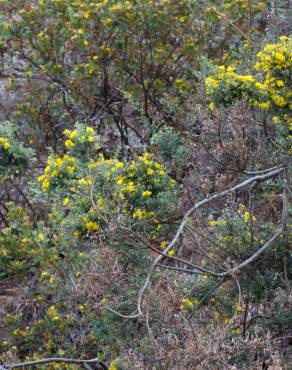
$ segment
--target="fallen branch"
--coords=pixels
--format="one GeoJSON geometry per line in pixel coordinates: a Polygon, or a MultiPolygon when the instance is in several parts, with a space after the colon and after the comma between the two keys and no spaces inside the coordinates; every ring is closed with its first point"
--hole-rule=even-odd
{"type": "Polygon", "coordinates": [[[106,364],[97,358],[86,360],[77,359],[63,358],[55,357],[57,358],[48,358],[37,360],[19,363],[17,364],[4,365],[0,365],[0,370],[7,370],[25,367],[32,366],[49,363],[53,362],[58,363],[62,363],[75,364],[82,365],[86,367],[85,365],[92,364],[98,364],[104,370],[108,370],[108,368],[106,364]]]}

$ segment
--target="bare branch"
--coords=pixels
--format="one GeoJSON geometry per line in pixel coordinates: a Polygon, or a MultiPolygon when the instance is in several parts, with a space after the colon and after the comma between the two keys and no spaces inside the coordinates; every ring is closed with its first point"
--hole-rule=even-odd
{"type": "Polygon", "coordinates": [[[38,360],[19,363],[18,364],[4,365],[3,366],[1,370],[8,370],[12,369],[25,367],[43,364],[54,362],[57,363],[62,363],[77,364],[81,365],[90,364],[99,364],[102,369],[104,370],[108,370],[108,368],[106,364],[97,358],[86,360],[77,359],[63,358],[55,357],[57,358],[47,358],[38,360]]]}
{"type": "Polygon", "coordinates": [[[225,272],[218,274],[221,276],[226,276],[231,275],[231,276],[238,271],[243,268],[250,264],[257,259],[260,255],[264,253],[273,242],[282,234],[283,228],[281,227],[279,227],[276,232],[260,249],[250,257],[243,262],[237,266],[232,268],[225,272]]]}

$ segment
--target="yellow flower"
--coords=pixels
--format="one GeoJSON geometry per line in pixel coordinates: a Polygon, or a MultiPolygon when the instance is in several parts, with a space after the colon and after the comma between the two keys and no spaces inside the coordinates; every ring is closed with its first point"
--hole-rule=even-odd
{"type": "Polygon", "coordinates": [[[41,243],[44,242],[44,234],[43,233],[39,233],[37,236],[37,242],[41,243]]]}
{"type": "Polygon", "coordinates": [[[100,227],[100,225],[98,223],[91,221],[89,221],[85,223],[86,229],[89,231],[93,231],[91,232],[98,231],[100,227]]]}
{"type": "Polygon", "coordinates": [[[167,254],[170,256],[173,256],[175,254],[175,250],[174,249],[170,249],[172,250],[169,250],[167,254]]]}
{"type": "Polygon", "coordinates": [[[113,22],[112,18],[109,18],[105,19],[102,23],[103,26],[105,27],[109,25],[113,22]]]}
{"type": "Polygon", "coordinates": [[[244,308],[238,303],[236,306],[236,311],[239,312],[244,312],[244,308]]]}
{"type": "Polygon", "coordinates": [[[214,110],[215,106],[214,102],[212,102],[209,104],[209,108],[212,112],[214,110]]]}
{"type": "Polygon", "coordinates": [[[135,186],[134,182],[130,181],[132,182],[129,182],[125,188],[126,191],[130,192],[134,192],[135,190],[135,186]]]}
{"type": "Polygon", "coordinates": [[[89,135],[87,139],[88,141],[89,142],[94,142],[94,137],[90,135],[90,137],[89,135]]]}
{"type": "Polygon", "coordinates": [[[279,123],[280,119],[281,118],[277,116],[273,116],[273,121],[275,124],[279,123]]]}
{"type": "Polygon", "coordinates": [[[118,361],[116,360],[114,360],[110,363],[109,370],[118,370],[118,366],[117,368],[118,364],[118,361]]]}
{"type": "Polygon", "coordinates": [[[254,66],[255,69],[258,70],[259,70],[261,65],[260,62],[256,62],[256,64],[254,66]]]}
{"type": "Polygon", "coordinates": [[[75,172],[76,168],[77,167],[71,166],[66,166],[66,168],[69,174],[73,174],[75,172]]]}
{"type": "Polygon", "coordinates": [[[100,48],[100,49],[103,53],[107,54],[111,52],[111,48],[107,47],[106,45],[102,45],[100,48]]]}
{"type": "Polygon", "coordinates": [[[2,248],[1,254],[3,257],[7,257],[8,256],[8,252],[6,248],[4,248],[3,250],[2,248]]]}
{"type": "Polygon", "coordinates": [[[6,141],[3,145],[4,150],[8,150],[10,146],[11,145],[7,142],[6,141]]]}
{"type": "Polygon", "coordinates": [[[209,222],[209,225],[212,227],[214,227],[218,225],[218,221],[212,220],[209,222]]]}
{"type": "Polygon", "coordinates": [[[281,107],[285,106],[286,102],[284,98],[278,95],[273,95],[271,96],[276,105],[280,106],[281,107]]]}
{"type": "Polygon", "coordinates": [[[250,216],[248,211],[245,211],[243,217],[245,222],[248,222],[250,216]]]}
{"type": "Polygon", "coordinates": [[[70,201],[68,197],[67,197],[63,199],[63,206],[67,206],[68,205],[70,201]]]}
{"type": "Polygon", "coordinates": [[[87,186],[91,185],[92,181],[91,177],[86,177],[88,178],[82,178],[79,180],[79,184],[82,185],[87,186]]]}
{"type": "Polygon", "coordinates": [[[268,100],[267,102],[259,103],[258,106],[263,109],[269,109],[270,105],[270,103],[268,100]]]}
{"type": "Polygon", "coordinates": [[[76,145],[72,142],[73,141],[69,139],[65,141],[65,146],[68,147],[72,147],[76,145]]]}
{"type": "Polygon", "coordinates": [[[49,187],[49,181],[46,179],[44,179],[42,183],[42,191],[45,192],[46,192],[49,187]]]}
{"type": "Polygon", "coordinates": [[[152,175],[153,173],[154,172],[152,168],[148,168],[147,171],[147,175],[152,175]]]}
{"type": "Polygon", "coordinates": [[[149,190],[142,192],[142,196],[144,197],[148,197],[152,195],[152,191],[147,191],[149,190]]]}
{"type": "Polygon", "coordinates": [[[116,185],[122,185],[124,183],[125,177],[121,177],[119,178],[118,179],[116,183],[118,184],[116,185]]]}
{"type": "Polygon", "coordinates": [[[190,307],[194,306],[193,305],[193,302],[188,298],[183,298],[182,301],[183,305],[190,307]]]}
{"type": "Polygon", "coordinates": [[[77,130],[73,130],[75,131],[70,132],[69,137],[70,139],[74,139],[77,135],[78,134],[77,130]]]}
{"type": "Polygon", "coordinates": [[[280,37],[279,36],[279,40],[282,42],[283,42],[287,41],[288,37],[284,35],[280,37]]]}
{"type": "Polygon", "coordinates": [[[162,241],[160,245],[160,248],[163,249],[168,245],[168,242],[166,241],[162,241]]]}
{"type": "Polygon", "coordinates": [[[123,163],[119,161],[119,163],[118,161],[115,166],[117,169],[121,169],[125,166],[124,165],[123,163]]]}
{"type": "Polygon", "coordinates": [[[86,127],[86,132],[92,135],[94,135],[94,129],[91,127],[86,127]]]}
{"type": "Polygon", "coordinates": [[[133,212],[133,218],[136,218],[140,219],[146,216],[147,212],[145,210],[137,209],[133,212]]]}

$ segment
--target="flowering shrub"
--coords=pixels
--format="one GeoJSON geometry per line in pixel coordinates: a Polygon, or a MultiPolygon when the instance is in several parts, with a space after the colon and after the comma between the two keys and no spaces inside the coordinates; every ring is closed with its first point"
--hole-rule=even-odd
{"type": "Polygon", "coordinates": [[[291,145],[289,132],[292,122],[291,114],[292,104],[291,78],[292,72],[292,40],[285,36],[281,36],[278,43],[266,45],[264,49],[256,55],[258,60],[254,66],[253,74],[246,75],[235,72],[235,67],[230,66],[226,68],[225,66],[219,66],[217,74],[208,77],[205,82],[206,86],[206,91],[211,100],[210,107],[212,110],[217,105],[229,105],[237,99],[246,99],[251,105],[267,111],[272,115],[274,123],[283,122],[285,134],[287,140],[286,145],[291,145]]]}
{"type": "MultiPolygon", "coordinates": [[[[0,50],[1,68],[0,115],[14,124],[0,122],[0,366],[48,357],[101,358],[110,369],[267,368],[261,357],[263,347],[274,353],[274,338],[290,336],[291,326],[291,261],[289,211],[289,173],[287,150],[291,134],[291,38],[283,36],[259,50],[258,46],[265,38],[284,33],[276,2],[253,0],[129,0],[0,0],[0,50]],[[241,182],[257,174],[259,180],[252,183],[247,192],[241,182]],[[201,76],[207,77],[206,88],[210,105],[208,109],[201,76]]],[[[42,369],[79,369],[81,365],[51,363],[36,366],[42,369]]]]}
{"type": "Polygon", "coordinates": [[[162,227],[160,221],[171,214],[174,208],[173,201],[175,194],[175,182],[168,176],[164,167],[153,159],[149,152],[139,156],[132,160],[123,162],[116,159],[107,159],[96,151],[100,148],[98,138],[91,127],[85,127],[79,124],[74,130],[65,129],[64,133],[66,137],[65,144],[67,151],[63,156],[49,156],[43,175],[38,178],[42,192],[47,192],[59,201],[61,196],[63,206],[69,211],[68,222],[74,230],[74,235],[79,236],[96,232],[107,226],[107,215],[118,218],[118,224],[130,219],[132,223],[141,225],[148,224],[153,231],[158,232],[162,227]]]}
{"type": "Polygon", "coordinates": [[[1,27],[1,35],[0,46],[8,45],[4,61],[17,69],[13,55],[15,49],[24,51],[17,56],[24,62],[23,72],[17,71],[18,79],[13,73],[7,77],[7,89],[13,91],[19,89],[25,93],[16,106],[14,112],[15,119],[26,126],[39,127],[46,135],[46,142],[53,143],[59,137],[61,130],[69,121],[73,124],[78,120],[88,119],[96,125],[102,116],[101,126],[107,131],[112,124],[118,129],[122,143],[128,144],[131,127],[130,121],[123,113],[124,109],[130,109],[125,95],[134,96],[140,107],[144,117],[151,126],[157,118],[170,123],[165,108],[160,100],[167,93],[171,92],[184,100],[195,88],[190,71],[198,62],[200,53],[216,54],[218,47],[227,51],[230,47],[227,40],[233,42],[234,36],[232,24],[225,21],[225,16],[241,28],[248,23],[244,12],[249,9],[250,21],[266,9],[263,1],[233,1],[217,0],[212,2],[213,7],[207,7],[205,3],[198,1],[191,3],[187,0],[173,1],[104,1],[92,0],[84,2],[72,0],[60,1],[38,1],[27,4],[20,0],[12,1],[2,0],[4,22],[1,27]],[[219,29],[222,36],[215,41],[211,35],[219,29]],[[117,104],[123,108],[121,112],[117,108],[117,104]],[[198,17],[203,21],[197,22],[198,17]]]}

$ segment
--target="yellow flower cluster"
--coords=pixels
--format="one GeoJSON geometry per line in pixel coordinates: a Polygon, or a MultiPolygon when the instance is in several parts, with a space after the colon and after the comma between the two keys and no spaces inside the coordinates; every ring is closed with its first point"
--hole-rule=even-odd
{"type": "Polygon", "coordinates": [[[118,2],[110,7],[110,11],[115,12],[121,12],[128,11],[132,9],[132,5],[130,1],[125,1],[121,2],[118,2]]]}
{"type": "Polygon", "coordinates": [[[195,306],[199,304],[199,301],[196,299],[191,300],[188,298],[183,298],[179,307],[181,311],[188,309],[192,309],[195,306]]]}
{"type": "Polygon", "coordinates": [[[38,177],[38,182],[41,183],[41,188],[43,192],[46,192],[49,188],[52,182],[56,179],[60,178],[62,179],[67,178],[71,178],[74,174],[76,170],[76,158],[72,157],[65,153],[63,157],[59,156],[55,158],[50,155],[47,161],[47,165],[44,170],[44,174],[38,177]]]}
{"type": "Polygon", "coordinates": [[[205,82],[207,94],[212,97],[211,108],[212,110],[217,99],[218,103],[224,94],[229,93],[231,89],[235,89],[234,97],[241,95],[245,97],[255,106],[265,109],[279,109],[287,106],[291,111],[292,107],[292,91],[288,90],[287,81],[291,75],[292,59],[292,40],[283,35],[279,43],[267,45],[262,52],[258,53],[257,57],[261,60],[254,65],[255,70],[263,69],[266,73],[264,82],[257,81],[257,78],[251,75],[242,75],[235,72],[235,68],[230,66],[229,67],[219,66],[217,75],[206,78],[205,82]]]}
{"type": "Polygon", "coordinates": [[[8,139],[4,137],[0,137],[0,148],[1,148],[6,151],[10,148],[10,144],[8,139]]]}
{"type": "Polygon", "coordinates": [[[18,337],[25,337],[29,335],[30,335],[30,328],[28,326],[24,329],[22,329],[18,328],[14,330],[13,331],[13,336],[18,337]]]}
{"type": "Polygon", "coordinates": [[[254,67],[257,71],[261,69],[265,72],[263,83],[259,82],[255,82],[255,87],[261,97],[260,102],[255,99],[250,101],[255,105],[263,109],[272,109],[280,111],[280,115],[283,115],[283,108],[290,110],[292,109],[292,92],[290,87],[291,85],[292,61],[292,40],[287,38],[286,36],[281,36],[278,43],[266,45],[263,51],[257,54],[259,60],[254,67]]]}
{"type": "Polygon", "coordinates": [[[69,148],[75,146],[79,143],[83,144],[88,143],[96,143],[95,148],[99,149],[100,145],[99,147],[98,139],[93,128],[91,127],[86,127],[85,130],[76,130],[78,129],[73,130],[65,129],[63,133],[67,138],[65,142],[65,147],[69,148]]]}
{"type": "MultiPolygon", "coordinates": [[[[292,69],[292,39],[285,36],[281,36],[278,43],[266,45],[263,50],[257,54],[258,62],[254,65],[254,69],[262,74],[248,75],[242,75],[235,72],[235,68],[231,66],[227,67],[219,66],[218,71],[216,75],[207,77],[205,81],[207,95],[211,97],[210,109],[213,110],[216,104],[230,104],[237,98],[244,98],[252,105],[260,108],[264,110],[269,110],[276,114],[273,118],[273,123],[285,122],[289,128],[291,123],[292,97],[291,83],[292,69]]],[[[288,134],[288,140],[292,139],[288,134]]]]}
{"type": "Polygon", "coordinates": [[[60,318],[56,309],[54,305],[50,306],[47,312],[47,315],[51,320],[56,322],[60,320],[60,318]]]}
{"type": "Polygon", "coordinates": [[[218,221],[214,220],[211,220],[209,223],[210,226],[212,227],[221,226],[225,226],[227,222],[225,221],[227,220],[216,220],[218,221]]]}
{"type": "Polygon", "coordinates": [[[242,75],[235,72],[235,67],[231,66],[227,67],[223,66],[219,66],[218,68],[218,72],[217,76],[207,77],[205,81],[206,89],[207,93],[210,94],[214,91],[213,90],[218,88],[222,80],[226,85],[230,84],[231,85],[235,83],[233,82],[246,83],[251,83],[255,82],[255,78],[251,75],[242,75]]]}
{"type": "Polygon", "coordinates": [[[266,45],[263,51],[259,52],[257,55],[260,61],[256,63],[255,68],[258,71],[261,67],[265,71],[269,71],[274,69],[279,70],[285,69],[291,67],[292,61],[292,53],[291,48],[292,40],[289,40],[287,36],[281,36],[279,39],[280,43],[270,44],[266,45]]]}
{"type": "Polygon", "coordinates": [[[117,360],[113,360],[113,362],[112,360],[109,366],[109,370],[118,370],[118,362],[117,360]]]}
{"type": "Polygon", "coordinates": [[[87,231],[92,232],[96,232],[100,229],[100,225],[95,221],[92,221],[89,217],[88,215],[87,215],[82,218],[82,220],[83,222],[87,231]]]}
{"type": "MultiPolygon", "coordinates": [[[[105,159],[101,154],[98,160],[88,164],[89,169],[95,172],[97,178],[98,174],[103,175],[107,182],[107,186],[115,188],[115,191],[109,190],[110,194],[106,199],[103,193],[94,193],[96,206],[100,211],[105,210],[112,213],[129,214],[135,221],[148,222],[154,224],[157,231],[162,227],[158,221],[154,210],[143,205],[150,198],[154,198],[156,193],[173,187],[175,182],[168,177],[165,170],[162,165],[154,161],[150,153],[146,153],[128,163],[124,163],[116,159],[105,159]]],[[[89,218],[83,216],[83,222],[87,231],[94,232],[99,231],[100,227],[100,222],[95,218],[97,213],[93,210],[90,214],[89,218]]],[[[85,185],[89,183],[83,177],[79,182],[85,185]]]]}
{"type": "Polygon", "coordinates": [[[148,218],[152,219],[155,215],[156,214],[152,211],[149,212],[149,211],[141,209],[135,209],[133,212],[133,218],[142,219],[148,218]]]}

